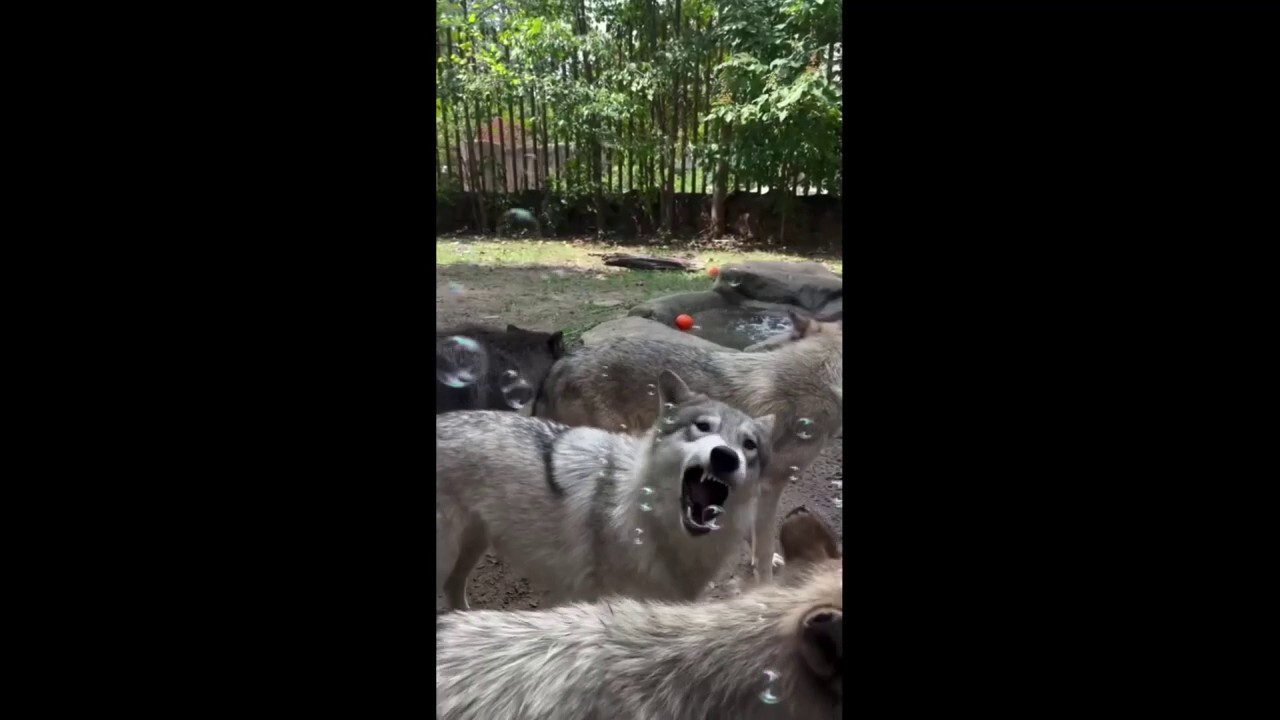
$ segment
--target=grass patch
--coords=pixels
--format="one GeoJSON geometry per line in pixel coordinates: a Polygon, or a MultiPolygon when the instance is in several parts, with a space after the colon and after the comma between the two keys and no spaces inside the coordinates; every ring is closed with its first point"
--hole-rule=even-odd
{"type": "MultiPolygon", "coordinates": [[[[486,266],[551,266],[593,268],[602,268],[600,258],[591,253],[627,252],[658,257],[671,257],[693,262],[697,266],[719,265],[749,261],[820,262],[837,274],[842,274],[842,260],[838,258],[805,256],[791,253],[753,250],[749,251],[727,251],[712,249],[683,249],[677,246],[665,245],[640,248],[631,248],[577,241],[517,239],[497,240],[436,240],[436,265],[471,264],[486,266]]],[[[679,273],[658,273],[665,275],[679,275],[679,273]]]]}
{"type": "Polygon", "coordinates": [[[573,240],[462,238],[437,241],[437,305],[444,325],[465,320],[501,327],[505,322],[532,329],[564,330],[568,346],[578,346],[582,334],[599,323],[626,315],[631,307],[656,297],[711,289],[715,281],[701,268],[755,260],[790,262],[819,261],[836,273],[842,273],[841,259],[762,251],[720,251],[713,249],[686,249],[678,245],[631,248],[573,240]],[[692,263],[700,269],[689,272],[633,270],[603,266],[599,254],[621,252],[678,258],[692,263]],[[456,284],[462,291],[450,294],[446,286],[456,284]]]}

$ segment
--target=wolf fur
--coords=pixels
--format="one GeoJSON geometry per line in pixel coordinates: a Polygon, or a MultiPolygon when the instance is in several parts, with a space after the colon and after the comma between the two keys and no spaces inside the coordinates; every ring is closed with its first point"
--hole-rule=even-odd
{"type": "Polygon", "coordinates": [[[525,330],[509,324],[505,331],[476,326],[437,330],[436,349],[437,374],[436,385],[437,414],[453,410],[476,409],[505,410],[528,410],[534,395],[554,362],[566,354],[562,332],[549,333],[525,330]],[[455,350],[445,341],[454,335],[473,339],[480,347],[479,367],[468,368],[476,380],[463,387],[451,387],[439,381],[443,367],[458,360],[449,354],[455,350]]]}
{"type": "Polygon", "coordinates": [[[794,339],[766,352],[720,352],[647,338],[621,338],[585,348],[557,362],[542,385],[534,405],[533,415],[573,426],[592,426],[616,431],[641,432],[654,424],[659,414],[648,396],[659,370],[674,370],[692,389],[756,416],[773,414],[776,419],[770,468],[766,471],[756,521],[750,526],[751,558],[758,580],[767,581],[773,572],[775,516],[785,484],[808,468],[842,427],[842,322],[819,322],[793,313],[794,339]],[[812,422],[801,426],[801,417],[812,422]]]}
{"type": "Polygon", "coordinates": [[[441,720],[552,720],[625,720],[786,719],[833,719],[840,716],[842,700],[842,564],[834,535],[818,518],[799,508],[783,521],[780,540],[787,562],[780,584],[763,585],[731,600],[682,604],[621,599],[535,611],[479,611],[438,615],[436,673],[437,717],[441,720]],[[759,697],[768,685],[765,670],[780,673],[772,688],[781,701],[768,705],[759,697]]]}
{"type": "Polygon", "coordinates": [[[468,575],[490,544],[516,570],[550,589],[549,603],[593,599],[610,594],[651,598],[694,599],[732,555],[734,545],[753,521],[762,474],[771,462],[768,439],[773,430],[772,417],[753,418],[722,403],[694,393],[672,372],[659,375],[656,396],[648,398],[656,410],[664,407],[664,421],[639,437],[497,412],[456,412],[437,415],[437,587],[455,610],[467,608],[465,589],[468,575]],[[718,529],[710,530],[700,521],[691,529],[684,516],[686,506],[703,522],[710,501],[687,505],[684,498],[696,484],[696,492],[718,493],[727,486],[718,529]],[[686,485],[685,472],[697,466],[716,478],[686,485]]]}

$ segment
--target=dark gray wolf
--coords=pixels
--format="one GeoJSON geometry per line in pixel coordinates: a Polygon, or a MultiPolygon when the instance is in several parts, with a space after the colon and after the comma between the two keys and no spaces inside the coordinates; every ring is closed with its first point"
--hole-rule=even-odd
{"type": "Polygon", "coordinates": [[[651,403],[662,412],[662,420],[641,437],[561,424],[510,413],[456,412],[437,415],[436,485],[437,585],[453,609],[465,609],[467,576],[490,545],[517,571],[550,589],[549,604],[617,595],[651,598],[694,599],[728,560],[754,517],[760,477],[771,462],[769,444],[773,418],[755,418],[691,391],[675,373],[661,373],[651,403]]]}
{"type": "Polygon", "coordinates": [[[535,215],[531,211],[519,208],[512,208],[501,214],[497,227],[499,233],[506,233],[516,228],[520,229],[522,234],[529,230],[541,236],[541,226],[535,215]]]}
{"type": "Polygon", "coordinates": [[[784,519],[780,535],[787,564],[780,583],[760,586],[734,599],[700,603],[673,603],[619,599],[533,611],[481,611],[448,613],[437,617],[436,697],[439,720],[597,720],[601,718],[671,720],[740,719],[744,720],[805,719],[829,720],[840,717],[842,701],[842,565],[835,536],[819,519],[800,508],[784,519]]]}
{"type": "Polygon", "coordinates": [[[505,331],[475,326],[436,330],[436,393],[437,413],[467,409],[520,410],[528,406],[553,363],[566,354],[562,332],[548,333],[521,329],[509,324],[505,331]]]}
{"type": "Polygon", "coordinates": [[[754,416],[774,415],[776,419],[771,466],[767,468],[757,521],[751,529],[752,562],[759,580],[769,580],[773,571],[775,514],[785,484],[804,471],[842,427],[842,322],[821,322],[792,313],[794,332],[790,339],[764,352],[717,351],[650,338],[620,338],[582,349],[556,363],[540,388],[532,415],[573,426],[590,426],[622,432],[643,432],[659,419],[651,397],[658,373],[667,368],[683,378],[690,388],[754,416]]]}

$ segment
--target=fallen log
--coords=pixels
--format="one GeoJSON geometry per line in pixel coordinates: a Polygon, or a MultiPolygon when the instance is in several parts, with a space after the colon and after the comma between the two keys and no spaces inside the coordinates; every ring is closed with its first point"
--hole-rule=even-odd
{"type": "Polygon", "coordinates": [[[608,266],[623,267],[634,269],[654,270],[687,271],[691,269],[688,263],[676,259],[624,254],[610,254],[604,256],[604,264],[608,266]]]}

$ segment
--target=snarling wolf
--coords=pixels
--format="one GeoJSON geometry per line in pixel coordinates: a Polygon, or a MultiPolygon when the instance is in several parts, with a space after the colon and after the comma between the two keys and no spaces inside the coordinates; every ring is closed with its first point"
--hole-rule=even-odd
{"type": "Polygon", "coordinates": [[[467,608],[465,589],[468,575],[490,544],[512,568],[550,589],[549,602],[589,600],[608,595],[678,599],[695,598],[728,560],[755,516],[761,476],[771,464],[769,438],[773,432],[773,417],[754,417],[690,390],[675,373],[666,372],[657,377],[656,392],[649,400],[662,419],[641,437],[564,424],[508,413],[481,411],[445,413],[437,416],[437,586],[454,609],[467,608]]]}

